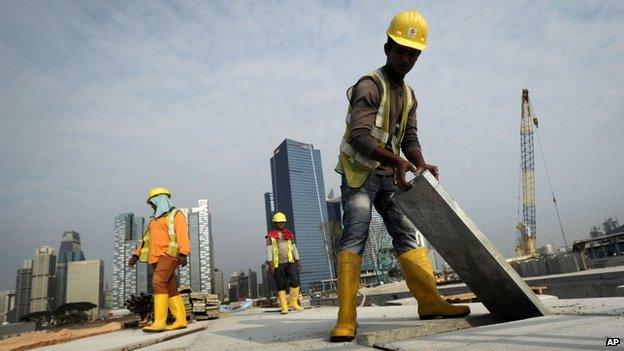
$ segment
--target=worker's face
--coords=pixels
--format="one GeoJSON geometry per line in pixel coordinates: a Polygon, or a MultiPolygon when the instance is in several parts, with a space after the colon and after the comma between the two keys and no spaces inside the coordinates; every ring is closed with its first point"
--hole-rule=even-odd
{"type": "Polygon", "coordinates": [[[386,65],[395,73],[400,76],[403,77],[411,70],[418,58],[422,51],[415,49],[395,44],[385,44],[384,49],[387,57],[387,61],[386,65]]]}
{"type": "Polygon", "coordinates": [[[279,230],[283,230],[285,226],[285,223],[283,222],[276,222],[276,224],[275,224],[277,229],[279,230]]]}

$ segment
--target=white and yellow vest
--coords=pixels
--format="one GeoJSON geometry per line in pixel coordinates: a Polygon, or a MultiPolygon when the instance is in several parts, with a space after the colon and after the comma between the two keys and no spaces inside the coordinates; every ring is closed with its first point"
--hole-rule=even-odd
{"type": "MultiPolygon", "coordinates": [[[[172,210],[166,216],[168,232],[169,240],[168,247],[166,253],[168,256],[178,258],[178,250],[177,237],[175,232],[174,223],[174,219],[176,214],[179,210],[172,210]]],[[[147,229],[144,234],[139,244],[141,248],[139,258],[139,262],[148,262],[149,252],[149,240],[150,242],[149,223],[147,229]]],[[[154,219],[149,222],[151,223],[154,219]]]]}
{"type": "MultiPolygon", "coordinates": [[[[391,98],[390,95],[389,81],[381,68],[366,75],[374,80],[377,86],[381,88],[380,92],[381,98],[374,125],[370,134],[373,137],[380,147],[385,148],[389,140],[394,154],[399,155],[401,142],[405,133],[409,111],[414,107],[414,101],[411,87],[404,83],[403,96],[403,108],[399,126],[393,135],[389,135],[390,125],[391,98]]],[[[346,129],[341,142],[339,159],[335,169],[339,173],[344,175],[348,186],[352,188],[358,188],[362,186],[373,170],[380,166],[380,163],[372,159],[366,157],[353,149],[349,143],[350,135],[351,104],[349,106],[346,119],[346,129]]],[[[352,87],[346,93],[351,101],[352,87]]]]}

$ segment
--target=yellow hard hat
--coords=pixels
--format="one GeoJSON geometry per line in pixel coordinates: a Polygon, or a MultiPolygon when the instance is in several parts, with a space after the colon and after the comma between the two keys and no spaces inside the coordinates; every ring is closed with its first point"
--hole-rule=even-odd
{"type": "Polygon", "coordinates": [[[420,50],[425,50],[427,46],[428,25],[424,17],[417,10],[409,10],[398,13],[392,20],[386,34],[400,45],[420,50]]]}
{"type": "Polygon", "coordinates": [[[151,189],[150,189],[147,196],[146,202],[149,204],[149,200],[153,197],[155,196],[164,194],[170,197],[171,197],[171,193],[169,189],[165,187],[155,187],[151,189]]]}
{"type": "Polygon", "coordinates": [[[282,223],[287,221],[285,214],[281,212],[278,212],[274,214],[272,221],[278,223],[282,223]]]}

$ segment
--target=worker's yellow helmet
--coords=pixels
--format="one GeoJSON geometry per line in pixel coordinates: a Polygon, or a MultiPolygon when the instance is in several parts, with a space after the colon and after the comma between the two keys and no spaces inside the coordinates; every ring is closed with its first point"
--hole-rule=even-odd
{"type": "Polygon", "coordinates": [[[152,197],[164,194],[170,197],[171,197],[171,193],[169,189],[165,187],[155,187],[151,189],[150,189],[147,195],[147,197],[146,201],[149,205],[149,201],[152,197]]]}
{"type": "Polygon", "coordinates": [[[285,214],[281,212],[274,213],[272,221],[276,223],[283,223],[287,221],[285,214]]]}
{"type": "Polygon", "coordinates": [[[427,46],[428,25],[424,17],[417,10],[409,10],[398,13],[392,20],[386,34],[393,40],[400,45],[420,50],[425,50],[427,46]]]}

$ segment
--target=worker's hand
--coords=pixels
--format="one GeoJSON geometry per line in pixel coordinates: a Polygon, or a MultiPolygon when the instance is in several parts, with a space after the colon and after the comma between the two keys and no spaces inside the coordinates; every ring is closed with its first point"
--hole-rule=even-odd
{"type": "Polygon", "coordinates": [[[178,262],[181,267],[185,267],[186,266],[188,262],[187,260],[187,256],[183,254],[179,254],[178,258],[178,262]]]}
{"type": "Polygon", "coordinates": [[[272,274],[274,274],[274,267],[272,263],[267,261],[268,272],[272,274]]]}
{"type": "Polygon", "coordinates": [[[302,261],[298,260],[294,263],[296,263],[296,267],[297,271],[301,271],[302,267],[301,262],[302,261]]]}
{"type": "Polygon", "coordinates": [[[398,186],[404,191],[410,190],[410,186],[406,180],[406,174],[409,170],[413,173],[417,174],[417,168],[413,164],[408,161],[404,159],[400,158],[399,162],[396,166],[396,170],[397,182],[398,186]]]}
{"type": "Polygon", "coordinates": [[[137,262],[139,257],[137,255],[133,255],[129,260],[128,262],[128,266],[132,268],[133,267],[135,266],[137,262]]]}
{"type": "Polygon", "coordinates": [[[420,175],[421,174],[426,170],[428,170],[437,180],[439,175],[437,166],[428,164],[423,164],[425,165],[420,165],[416,167],[416,173],[415,171],[416,176],[420,175]]]}

